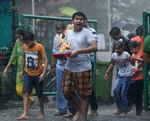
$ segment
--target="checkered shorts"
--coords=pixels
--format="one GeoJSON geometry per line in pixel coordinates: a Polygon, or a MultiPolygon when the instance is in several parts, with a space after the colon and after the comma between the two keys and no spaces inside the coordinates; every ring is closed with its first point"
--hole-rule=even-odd
{"type": "Polygon", "coordinates": [[[81,96],[87,96],[91,95],[92,91],[91,75],[91,72],[90,71],[82,72],[71,72],[67,70],[65,70],[63,84],[64,93],[67,93],[76,92],[81,96]]]}

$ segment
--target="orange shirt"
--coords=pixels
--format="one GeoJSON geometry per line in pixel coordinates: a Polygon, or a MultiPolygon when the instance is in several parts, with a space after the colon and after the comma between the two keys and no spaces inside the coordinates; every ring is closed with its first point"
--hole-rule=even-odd
{"type": "Polygon", "coordinates": [[[42,44],[35,42],[35,45],[31,48],[30,48],[26,45],[24,44],[23,46],[25,58],[25,66],[24,71],[26,72],[31,76],[39,76],[42,72],[43,70],[43,66],[42,66],[45,53],[45,50],[42,44]]]}
{"type": "MultiPolygon", "coordinates": [[[[137,54],[132,54],[132,57],[139,58],[139,59],[143,59],[144,57],[144,52],[143,54],[144,46],[144,38],[139,36],[134,36],[136,37],[131,38],[131,41],[135,41],[139,43],[140,43],[140,48],[137,54]]],[[[144,73],[140,71],[144,68],[142,67],[138,68],[137,69],[137,70],[135,74],[133,75],[132,79],[135,80],[143,80],[144,78],[144,73]]],[[[139,60],[138,63],[140,63],[139,60]]]]}

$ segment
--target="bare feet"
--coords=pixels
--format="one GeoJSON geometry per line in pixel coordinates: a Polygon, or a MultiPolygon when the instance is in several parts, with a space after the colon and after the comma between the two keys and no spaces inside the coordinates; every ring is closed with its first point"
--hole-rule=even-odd
{"type": "Polygon", "coordinates": [[[16,120],[28,120],[29,118],[29,117],[25,115],[22,115],[18,117],[17,116],[16,120]]]}
{"type": "Polygon", "coordinates": [[[123,112],[119,115],[122,116],[126,116],[128,114],[125,112],[123,112]]]}
{"type": "Polygon", "coordinates": [[[73,114],[72,113],[68,113],[63,116],[66,118],[73,118],[73,114]]]}
{"type": "Polygon", "coordinates": [[[89,110],[88,113],[89,116],[97,116],[98,114],[98,112],[97,111],[89,110]]]}
{"type": "Polygon", "coordinates": [[[118,110],[114,111],[116,112],[113,112],[114,115],[125,116],[129,113],[125,112],[122,112],[118,110]]]}
{"type": "Polygon", "coordinates": [[[43,114],[39,114],[37,118],[39,120],[43,120],[44,119],[44,115],[43,114]]]}
{"type": "Polygon", "coordinates": [[[113,112],[113,115],[120,115],[122,112],[118,110],[117,110],[113,112]]]}
{"type": "Polygon", "coordinates": [[[78,111],[73,117],[73,121],[79,121],[80,119],[80,113],[78,111]]]}

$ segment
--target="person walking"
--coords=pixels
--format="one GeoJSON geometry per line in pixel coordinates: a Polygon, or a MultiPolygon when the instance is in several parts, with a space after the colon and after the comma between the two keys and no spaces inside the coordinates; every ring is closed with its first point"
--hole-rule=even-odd
{"type": "MultiPolygon", "coordinates": [[[[118,42],[123,42],[125,49],[127,52],[131,53],[130,50],[128,43],[128,39],[127,41],[124,36],[123,36],[119,27],[112,27],[112,28],[109,33],[112,40],[112,52],[116,51],[115,50],[115,47],[118,42]]],[[[115,89],[118,82],[117,77],[117,70],[115,65],[114,64],[112,75],[112,79],[111,94],[112,98],[114,95],[114,89],[115,89]]]]}
{"type": "Polygon", "coordinates": [[[40,114],[38,115],[38,119],[43,119],[44,117],[44,104],[42,99],[43,95],[42,89],[43,85],[43,81],[42,80],[45,74],[47,67],[47,57],[43,45],[39,43],[34,40],[34,35],[30,32],[26,32],[24,35],[23,41],[24,45],[23,44],[24,58],[24,72],[23,79],[24,83],[23,88],[23,112],[20,116],[15,119],[20,120],[26,120],[30,117],[28,115],[29,110],[29,106],[30,106],[28,99],[32,91],[33,87],[35,88],[36,92],[37,95],[39,100],[40,106],[40,114]]]}
{"type": "Polygon", "coordinates": [[[96,51],[97,47],[96,44],[96,40],[95,40],[93,35],[89,30],[84,27],[85,14],[81,12],[77,12],[73,14],[72,18],[72,22],[74,26],[73,30],[68,30],[65,38],[71,46],[71,54],[69,58],[67,58],[65,69],[63,85],[64,90],[64,94],[68,102],[70,102],[76,109],[76,113],[73,118],[74,121],[82,120],[83,121],[87,121],[87,114],[89,101],[88,100],[92,92],[91,75],[91,66],[90,53],[96,51]]]}
{"type": "MultiPolygon", "coordinates": [[[[25,31],[23,28],[19,27],[16,30],[15,36],[16,40],[15,44],[13,48],[11,56],[8,63],[5,68],[4,71],[4,73],[6,73],[10,67],[11,65],[15,65],[17,69],[16,74],[16,92],[19,97],[22,97],[23,95],[23,65],[24,61],[23,56],[24,55],[23,52],[23,47],[22,49],[23,43],[23,39],[25,31]]],[[[33,99],[30,95],[29,100],[30,101],[28,102],[33,103],[33,99]]]]}
{"type": "Polygon", "coordinates": [[[111,62],[111,63],[107,69],[104,76],[105,79],[108,80],[111,72],[113,68],[114,65],[116,65],[118,71],[117,72],[117,78],[118,82],[115,89],[114,90],[114,100],[116,104],[117,108],[117,110],[113,113],[116,115],[126,115],[130,109],[128,97],[128,90],[131,80],[132,74],[133,76],[132,70],[132,66],[130,60],[130,54],[126,51],[125,51],[124,47],[124,43],[122,42],[117,42],[115,46],[115,52],[112,53],[111,62]]]}
{"type": "Polygon", "coordinates": [[[141,44],[144,44],[138,41],[133,40],[129,43],[131,44],[132,56],[131,55],[132,62],[132,66],[133,64],[132,70],[134,73],[134,74],[131,79],[131,83],[129,87],[129,99],[131,103],[131,107],[134,103],[135,104],[136,110],[136,115],[139,116],[142,114],[143,108],[143,97],[144,81],[144,71],[143,73],[144,64],[143,66],[144,60],[144,52],[139,48],[141,48],[141,44]]]}

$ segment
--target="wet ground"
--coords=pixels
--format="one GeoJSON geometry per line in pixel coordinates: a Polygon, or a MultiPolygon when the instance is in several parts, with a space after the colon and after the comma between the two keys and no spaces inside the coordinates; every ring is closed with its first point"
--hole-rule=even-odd
{"type": "MultiPolygon", "coordinates": [[[[143,115],[139,117],[140,116],[135,116],[135,112],[134,109],[126,116],[114,116],[112,113],[115,108],[115,106],[111,104],[107,105],[105,104],[101,105],[103,104],[99,105],[98,115],[96,116],[90,116],[88,117],[89,121],[150,121],[150,112],[143,112],[143,115]]],[[[16,121],[16,117],[20,115],[22,111],[22,104],[20,100],[8,100],[10,101],[5,101],[0,103],[0,121],[16,121]]],[[[55,103],[50,97],[50,99],[49,103],[46,104],[45,109],[46,115],[44,120],[41,121],[73,121],[70,119],[66,119],[63,117],[57,117],[53,115],[56,113],[55,103]]],[[[30,112],[30,119],[27,121],[38,121],[37,118],[39,108],[38,108],[36,100],[35,102],[32,106],[30,112]]]]}

